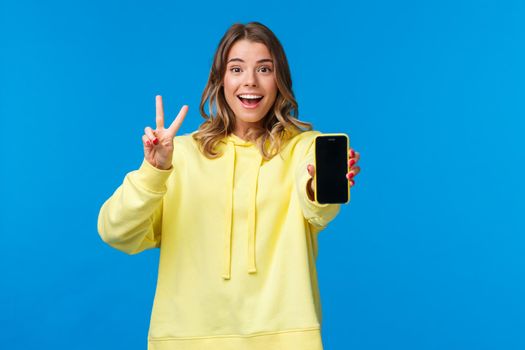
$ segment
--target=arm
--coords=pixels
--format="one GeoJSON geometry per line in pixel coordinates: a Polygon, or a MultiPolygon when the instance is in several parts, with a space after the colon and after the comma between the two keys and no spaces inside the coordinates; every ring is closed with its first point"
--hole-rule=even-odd
{"type": "Polygon", "coordinates": [[[314,200],[315,198],[311,192],[309,181],[311,177],[307,169],[307,165],[315,163],[314,155],[315,149],[315,136],[320,135],[319,131],[311,134],[305,141],[307,143],[302,155],[297,163],[295,172],[296,184],[296,189],[298,193],[300,205],[306,220],[318,230],[322,230],[327,226],[329,222],[333,220],[339,212],[340,208],[340,204],[321,204],[314,200]]]}
{"type": "Polygon", "coordinates": [[[127,174],[122,184],[101,207],[98,218],[98,232],[102,240],[109,245],[128,254],[136,254],[144,250],[160,246],[163,198],[167,190],[166,181],[174,169],[163,170],[156,168],[144,159],[140,168],[127,174]]]}

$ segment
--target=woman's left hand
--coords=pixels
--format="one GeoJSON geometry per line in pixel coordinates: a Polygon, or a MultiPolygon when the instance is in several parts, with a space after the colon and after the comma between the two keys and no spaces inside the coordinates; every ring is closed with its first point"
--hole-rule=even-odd
{"type": "MultiPolygon", "coordinates": [[[[348,164],[349,170],[346,176],[349,182],[351,187],[355,185],[355,177],[360,171],[360,167],[356,165],[360,157],[359,152],[355,152],[352,148],[349,148],[348,157],[348,164]]],[[[315,174],[315,167],[312,163],[307,165],[307,170],[311,177],[307,183],[307,192],[310,199],[314,201],[315,186],[315,182],[313,181],[315,174]]]]}

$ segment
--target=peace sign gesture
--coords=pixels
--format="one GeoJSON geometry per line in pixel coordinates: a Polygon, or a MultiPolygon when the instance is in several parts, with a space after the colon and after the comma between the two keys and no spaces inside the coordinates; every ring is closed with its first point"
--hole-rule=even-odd
{"type": "Polygon", "coordinates": [[[188,110],[188,106],[184,105],[179,112],[176,118],[166,130],[164,127],[164,112],[161,95],[156,95],[156,129],[154,130],[149,126],[144,129],[144,134],[142,137],[145,158],[149,163],[157,168],[165,170],[170,169],[172,165],[173,149],[173,139],[178,131],[185,117],[188,110]]]}

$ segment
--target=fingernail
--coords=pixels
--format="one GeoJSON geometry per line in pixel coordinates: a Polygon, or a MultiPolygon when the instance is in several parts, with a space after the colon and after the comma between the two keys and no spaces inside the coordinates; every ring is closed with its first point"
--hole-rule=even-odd
{"type": "Polygon", "coordinates": [[[350,179],[355,175],[353,172],[349,172],[347,175],[347,178],[350,179]]]}
{"type": "Polygon", "coordinates": [[[349,165],[350,167],[354,165],[356,162],[354,159],[352,159],[349,161],[349,165]]]}
{"type": "Polygon", "coordinates": [[[350,150],[350,157],[354,157],[355,155],[355,154],[354,150],[350,150]]]}
{"type": "Polygon", "coordinates": [[[350,180],[351,187],[352,186],[354,186],[355,185],[355,181],[354,180],[350,180]]]}
{"type": "Polygon", "coordinates": [[[156,146],[158,144],[158,140],[156,137],[153,141],[153,142],[156,146]]]}
{"type": "Polygon", "coordinates": [[[146,142],[147,147],[148,146],[152,145],[151,144],[151,143],[148,139],[146,142]]]}

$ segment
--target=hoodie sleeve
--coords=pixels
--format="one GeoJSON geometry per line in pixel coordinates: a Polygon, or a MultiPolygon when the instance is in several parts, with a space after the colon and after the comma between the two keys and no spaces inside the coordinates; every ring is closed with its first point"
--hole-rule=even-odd
{"type": "Polygon", "coordinates": [[[150,248],[160,247],[163,200],[164,195],[167,191],[166,181],[174,169],[164,170],[158,169],[144,159],[139,169],[127,174],[123,182],[106,202],[101,207],[98,218],[98,232],[102,240],[109,245],[128,254],[135,254],[150,248]]]}
{"type": "Polygon", "coordinates": [[[302,211],[305,218],[311,225],[318,230],[322,230],[327,226],[329,222],[333,220],[339,212],[340,208],[340,204],[320,204],[314,199],[313,201],[309,199],[307,192],[307,182],[311,177],[307,170],[307,165],[310,164],[315,165],[315,136],[322,134],[319,132],[309,132],[309,136],[305,139],[306,145],[301,153],[305,152],[299,160],[295,170],[296,186],[302,211]]]}

